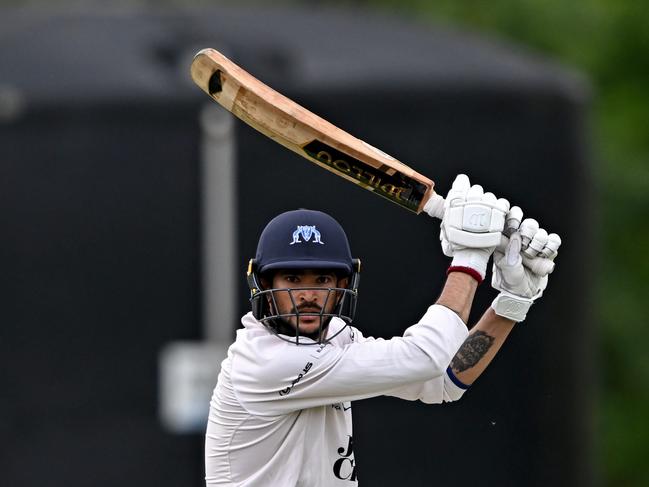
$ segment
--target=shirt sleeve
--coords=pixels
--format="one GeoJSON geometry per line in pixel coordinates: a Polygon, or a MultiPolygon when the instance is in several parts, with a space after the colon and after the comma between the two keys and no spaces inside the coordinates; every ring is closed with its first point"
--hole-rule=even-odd
{"type": "Polygon", "coordinates": [[[419,400],[427,404],[432,404],[456,401],[462,397],[466,389],[460,387],[453,382],[449,377],[447,372],[439,376],[427,381],[406,385],[386,392],[385,395],[413,401],[419,400]]]}
{"type": "MultiPolygon", "coordinates": [[[[458,386],[449,376],[447,367],[447,371],[443,374],[426,381],[407,384],[385,392],[384,395],[412,401],[418,400],[427,404],[436,404],[444,402],[450,402],[460,400],[467,389],[458,386]]],[[[366,342],[376,340],[372,337],[364,337],[361,331],[354,329],[356,338],[360,342],[366,342]]]]}
{"type": "Polygon", "coordinates": [[[443,387],[446,368],[468,334],[468,330],[457,314],[440,305],[432,305],[417,324],[408,328],[402,336],[389,339],[362,339],[340,346],[330,344],[314,346],[297,346],[282,341],[271,335],[260,337],[234,349],[232,364],[232,383],[239,401],[250,413],[263,416],[272,416],[307,408],[357,400],[391,393],[406,398],[421,399],[427,402],[441,402],[444,397],[443,387]]]}

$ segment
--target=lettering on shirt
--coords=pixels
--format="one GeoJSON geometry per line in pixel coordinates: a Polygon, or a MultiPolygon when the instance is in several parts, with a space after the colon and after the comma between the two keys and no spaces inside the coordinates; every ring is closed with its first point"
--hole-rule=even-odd
{"type": "Polygon", "coordinates": [[[326,349],[327,345],[331,345],[328,343],[325,343],[318,345],[314,352],[310,354],[310,358],[311,357],[315,359],[319,359],[320,358],[320,354],[326,349]]]}
{"type": "Polygon", "coordinates": [[[288,395],[296,384],[302,379],[311,368],[313,365],[312,361],[307,363],[299,374],[291,383],[291,385],[279,391],[279,395],[282,396],[288,395]]]}
{"type": "Polygon", "coordinates": [[[355,462],[353,455],[353,437],[349,435],[347,436],[349,437],[347,446],[338,448],[337,452],[340,457],[334,462],[333,471],[335,477],[341,480],[357,481],[357,472],[355,462]]]}

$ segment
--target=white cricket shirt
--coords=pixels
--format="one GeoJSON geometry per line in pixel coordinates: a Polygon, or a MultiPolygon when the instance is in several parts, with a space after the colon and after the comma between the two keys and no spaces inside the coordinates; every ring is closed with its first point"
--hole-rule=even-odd
{"type": "MultiPolygon", "coordinates": [[[[350,487],[358,485],[353,450],[351,401],[382,395],[433,403],[459,399],[464,391],[447,378],[446,370],[452,358],[468,335],[468,330],[457,314],[442,306],[432,305],[418,323],[406,329],[403,336],[387,340],[364,337],[355,327],[349,327],[325,345],[296,345],[278,338],[249,313],[242,318],[243,329],[238,329],[236,340],[229,348],[227,357],[223,362],[211,402],[205,445],[206,482],[207,486],[252,487],[350,487]]],[[[329,324],[330,333],[336,333],[345,323],[335,317],[329,324]]]]}

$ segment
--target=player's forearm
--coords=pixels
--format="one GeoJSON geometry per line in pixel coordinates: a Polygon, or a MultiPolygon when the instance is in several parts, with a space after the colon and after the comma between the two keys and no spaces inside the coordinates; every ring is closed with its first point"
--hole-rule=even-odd
{"type": "Polygon", "coordinates": [[[452,360],[450,366],[457,379],[464,384],[471,385],[485,370],[502,346],[514,326],[515,322],[497,315],[492,308],[488,309],[475,326],[452,360]]]}
{"type": "Polygon", "coordinates": [[[452,310],[459,315],[463,322],[467,323],[475,294],[478,284],[474,278],[464,273],[458,272],[453,272],[448,275],[445,285],[439,298],[436,304],[444,306],[452,310]]]}

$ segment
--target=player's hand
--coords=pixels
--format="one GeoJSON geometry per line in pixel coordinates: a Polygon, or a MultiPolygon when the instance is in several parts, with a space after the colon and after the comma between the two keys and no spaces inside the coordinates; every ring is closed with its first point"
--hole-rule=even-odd
{"type": "Polygon", "coordinates": [[[444,254],[453,258],[450,270],[469,271],[479,281],[484,279],[489,258],[496,247],[501,241],[505,223],[505,217],[510,207],[509,202],[504,199],[498,199],[491,193],[484,193],[483,188],[478,185],[471,186],[468,176],[462,174],[457,176],[445,200],[444,207],[444,215],[441,226],[440,238],[444,254]]]}
{"type": "Polygon", "coordinates": [[[558,250],[561,244],[561,238],[556,234],[549,234],[544,230],[539,228],[538,223],[532,219],[527,219],[522,221],[519,228],[510,236],[508,244],[503,251],[497,250],[494,254],[494,261],[492,275],[492,287],[501,292],[492,304],[492,308],[500,315],[518,322],[525,320],[527,312],[535,300],[542,296],[548,282],[548,276],[554,269],[554,260],[558,254],[558,250]]]}

